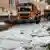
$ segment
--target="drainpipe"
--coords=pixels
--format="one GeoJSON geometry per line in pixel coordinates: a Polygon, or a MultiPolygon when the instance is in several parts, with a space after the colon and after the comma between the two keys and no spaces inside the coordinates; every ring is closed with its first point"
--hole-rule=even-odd
{"type": "Polygon", "coordinates": [[[13,0],[9,0],[9,9],[10,7],[8,14],[9,12],[9,20],[11,20],[12,12],[13,4],[13,0]]]}

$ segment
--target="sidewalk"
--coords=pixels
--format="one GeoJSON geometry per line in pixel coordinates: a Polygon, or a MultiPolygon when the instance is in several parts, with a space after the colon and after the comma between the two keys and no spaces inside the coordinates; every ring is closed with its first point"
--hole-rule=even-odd
{"type": "Polygon", "coordinates": [[[6,30],[8,30],[11,26],[8,24],[3,23],[5,22],[0,22],[0,32],[6,30]]]}

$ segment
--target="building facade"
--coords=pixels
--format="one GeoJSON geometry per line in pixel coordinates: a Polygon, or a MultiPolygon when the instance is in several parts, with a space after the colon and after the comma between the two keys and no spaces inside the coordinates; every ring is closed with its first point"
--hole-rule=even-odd
{"type": "Polygon", "coordinates": [[[0,0],[0,7],[9,8],[9,0],[0,0]]]}
{"type": "MultiPolygon", "coordinates": [[[[45,10],[44,9],[44,7],[46,4],[45,5],[45,0],[40,0],[42,1],[38,0],[0,0],[0,12],[2,8],[11,9],[12,10],[13,8],[13,12],[15,10],[18,4],[18,3],[23,2],[31,2],[35,4],[38,8],[40,8],[41,11],[45,10]]],[[[44,12],[42,12],[42,13],[43,13],[44,12]]]]}
{"type": "Polygon", "coordinates": [[[22,2],[32,2],[36,4],[36,1],[39,2],[36,0],[0,0],[0,9],[1,7],[8,8],[15,8],[15,6],[19,3],[22,2]],[[16,4],[16,5],[15,5],[15,4],[16,4]]]}
{"type": "Polygon", "coordinates": [[[0,0],[0,10],[3,8],[7,9],[14,8],[15,10],[15,0],[0,0]]]}

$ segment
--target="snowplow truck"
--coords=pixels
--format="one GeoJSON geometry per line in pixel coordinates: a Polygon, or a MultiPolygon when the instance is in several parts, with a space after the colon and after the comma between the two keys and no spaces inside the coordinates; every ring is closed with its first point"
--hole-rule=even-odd
{"type": "MultiPolygon", "coordinates": [[[[38,24],[40,21],[41,16],[40,15],[41,13],[34,4],[30,3],[20,3],[20,5],[19,3],[17,7],[16,5],[17,15],[15,20],[9,19],[11,20],[6,20],[5,23],[12,24],[17,24],[30,23],[34,23],[38,24]]],[[[12,18],[12,14],[11,12],[11,16],[12,18]]]]}
{"type": "Polygon", "coordinates": [[[40,21],[40,16],[41,18],[40,13],[40,12],[34,4],[30,3],[20,3],[18,6],[18,19],[21,20],[27,20],[28,23],[29,19],[32,23],[33,22],[39,23],[40,21]]]}

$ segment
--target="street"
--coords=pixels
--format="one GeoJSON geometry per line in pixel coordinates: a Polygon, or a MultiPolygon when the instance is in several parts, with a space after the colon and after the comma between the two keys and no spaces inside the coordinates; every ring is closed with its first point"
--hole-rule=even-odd
{"type": "Polygon", "coordinates": [[[17,48],[21,46],[22,46],[22,47],[26,45],[27,46],[31,46],[27,44],[29,43],[28,42],[31,40],[32,40],[32,44],[34,44],[43,45],[45,43],[46,44],[50,42],[50,35],[46,30],[49,26],[50,28],[50,21],[46,22],[41,22],[38,24],[33,24],[35,23],[29,24],[24,24],[16,25],[11,28],[10,28],[7,30],[0,32],[0,47],[3,47],[9,49],[13,48],[17,48]],[[22,41],[24,41],[24,44],[21,44],[22,41]],[[23,32],[23,34],[20,33],[23,32]],[[32,34],[33,36],[33,37],[31,36],[32,34]],[[42,44],[40,44],[41,42],[42,44]],[[34,35],[35,35],[36,36],[34,36],[34,35]]]}

